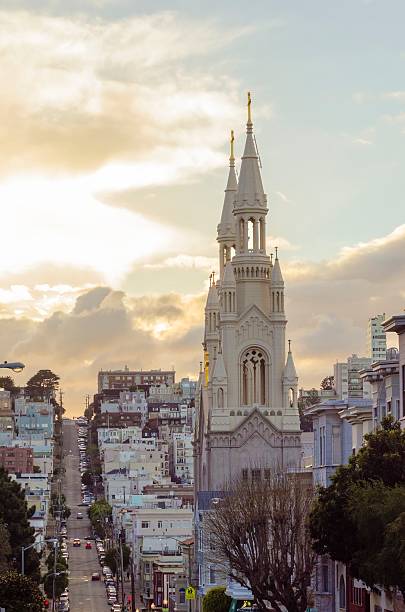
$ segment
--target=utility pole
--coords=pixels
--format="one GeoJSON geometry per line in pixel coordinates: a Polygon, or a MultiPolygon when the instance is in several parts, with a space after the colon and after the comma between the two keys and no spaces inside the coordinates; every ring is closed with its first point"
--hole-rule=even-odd
{"type": "Polygon", "coordinates": [[[120,558],[121,579],[121,590],[122,604],[124,605],[125,594],[124,591],[124,578],[123,559],[122,538],[122,530],[119,535],[120,558]]]}
{"type": "Polygon", "coordinates": [[[52,612],[55,612],[56,608],[56,600],[55,602],[56,596],[56,578],[57,558],[57,554],[58,540],[56,540],[54,544],[54,560],[53,581],[52,602],[52,612]]]}

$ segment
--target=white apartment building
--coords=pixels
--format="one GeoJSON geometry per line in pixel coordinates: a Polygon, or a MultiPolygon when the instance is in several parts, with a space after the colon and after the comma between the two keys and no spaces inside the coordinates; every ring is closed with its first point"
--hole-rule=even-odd
{"type": "Polygon", "coordinates": [[[367,356],[371,358],[374,361],[385,360],[386,356],[387,346],[386,333],[382,325],[386,318],[385,312],[370,318],[368,321],[367,332],[367,356]]]}
{"type": "Polygon", "coordinates": [[[171,476],[182,483],[187,484],[192,484],[194,481],[194,465],[192,439],[193,434],[184,432],[185,433],[173,433],[171,438],[170,451],[170,468],[171,476]]]}
{"type": "Polygon", "coordinates": [[[170,595],[174,592],[175,587],[172,579],[175,575],[184,573],[184,561],[181,543],[192,536],[193,510],[186,508],[173,509],[169,508],[142,508],[132,511],[132,544],[136,565],[137,587],[143,598],[144,603],[157,597],[154,591],[154,572],[158,572],[161,576],[162,582],[162,592],[161,599],[168,600],[170,595]]]}
{"type": "Polygon", "coordinates": [[[97,428],[98,444],[100,450],[104,444],[112,444],[131,443],[135,440],[142,438],[142,431],[140,427],[134,426],[131,426],[123,428],[113,428],[103,427],[97,428]]]}
{"type": "Polygon", "coordinates": [[[362,398],[366,399],[371,398],[371,387],[369,382],[361,378],[360,371],[369,368],[372,362],[371,357],[359,357],[353,353],[347,360],[347,362],[338,362],[334,364],[334,383],[337,398],[343,400],[350,398],[362,398]]]}

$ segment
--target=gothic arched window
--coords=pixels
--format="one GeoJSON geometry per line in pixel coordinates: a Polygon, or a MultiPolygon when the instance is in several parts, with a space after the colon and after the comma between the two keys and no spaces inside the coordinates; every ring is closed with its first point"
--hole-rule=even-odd
{"type": "Polygon", "coordinates": [[[223,408],[224,406],[224,393],[223,388],[220,388],[219,387],[217,396],[218,408],[223,408]]]}
{"type": "Polygon", "coordinates": [[[267,401],[266,393],[268,374],[268,362],[267,355],[260,348],[252,347],[244,352],[241,359],[241,397],[243,406],[252,406],[253,404],[266,405],[267,401]]]}
{"type": "Polygon", "coordinates": [[[295,395],[294,390],[295,389],[291,388],[289,390],[289,406],[292,407],[294,406],[295,400],[295,395]]]}
{"type": "Polygon", "coordinates": [[[339,583],[339,608],[342,609],[346,609],[346,594],[345,581],[343,575],[341,575],[339,583]]]}

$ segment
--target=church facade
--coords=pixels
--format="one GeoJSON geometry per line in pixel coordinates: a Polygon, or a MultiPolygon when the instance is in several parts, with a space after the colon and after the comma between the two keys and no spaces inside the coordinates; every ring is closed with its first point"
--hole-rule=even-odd
{"type": "Polygon", "coordinates": [[[196,421],[194,445],[196,492],[222,490],[225,484],[237,476],[248,477],[263,467],[293,468],[299,466],[301,455],[300,423],[297,402],[298,380],[290,347],[286,348],[285,288],[276,248],[274,261],[267,251],[267,235],[268,205],[261,178],[260,163],[253,131],[249,102],[249,111],[245,146],[238,179],[236,174],[232,135],[229,173],[221,217],[217,230],[217,240],[219,248],[219,279],[211,278],[205,310],[204,364],[200,373],[199,388],[196,401],[196,421]]]}

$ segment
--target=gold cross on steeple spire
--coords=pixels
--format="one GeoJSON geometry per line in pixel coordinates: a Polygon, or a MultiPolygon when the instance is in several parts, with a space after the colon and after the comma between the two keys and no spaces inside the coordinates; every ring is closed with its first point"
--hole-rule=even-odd
{"type": "Polygon", "coordinates": [[[234,131],[232,130],[231,129],[230,147],[230,161],[234,161],[234,139],[235,141],[234,135],[234,131]]]}
{"type": "Polygon", "coordinates": [[[248,95],[248,101],[247,105],[248,109],[248,124],[250,124],[252,123],[251,114],[251,102],[252,104],[251,94],[249,90],[248,95]]]}

